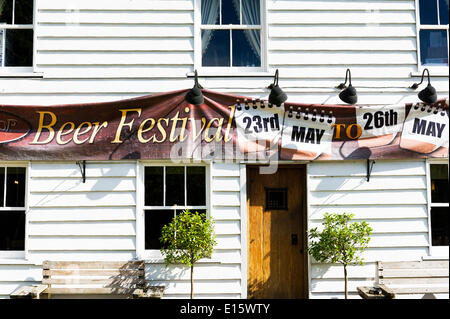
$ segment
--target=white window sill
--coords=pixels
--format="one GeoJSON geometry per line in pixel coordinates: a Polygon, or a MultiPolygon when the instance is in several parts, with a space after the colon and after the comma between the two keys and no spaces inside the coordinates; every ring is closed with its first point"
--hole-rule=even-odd
{"type": "Polygon", "coordinates": [[[42,78],[44,77],[43,73],[33,72],[9,72],[4,72],[0,71],[0,78],[42,78]]]}
{"type": "MultiPolygon", "coordinates": [[[[219,71],[209,70],[207,71],[203,70],[199,70],[198,72],[198,76],[201,77],[263,77],[265,78],[270,77],[274,77],[275,72],[259,71],[253,71],[249,72],[241,71],[219,71]]],[[[194,72],[190,72],[186,74],[188,78],[192,78],[196,76],[195,75],[194,72]]]]}

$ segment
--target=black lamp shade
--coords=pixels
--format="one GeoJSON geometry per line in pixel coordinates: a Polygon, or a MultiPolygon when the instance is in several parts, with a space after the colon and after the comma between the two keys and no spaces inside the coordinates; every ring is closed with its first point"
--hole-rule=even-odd
{"type": "Polygon", "coordinates": [[[269,96],[269,103],[279,106],[285,102],[288,98],[286,94],[283,91],[278,85],[273,86],[273,87],[269,96]]]}
{"type": "Polygon", "coordinates": [[[435,88],[429,84],[428,85],[428,86],[418,94],[419,99],[424,102],[428,104],[431,104],[436,102],[437,100],[437,93],[435,88]]]}
{"type": "Polygon", "coordinates": [[[187,102],[194,105],[200,105],[204,103],[204,97],[200,88],[196,86],[194,86],[187,94],[185,99],[186,99],[187,102]]]}
{"type": "Polygon", "coordinates": [[[358,100],[357,93],[356,89],[350,84],[349,87],[342,91],[339,95],[340,99],[346,103],[349,104],[353,105],[357,103],[358,100]]]}

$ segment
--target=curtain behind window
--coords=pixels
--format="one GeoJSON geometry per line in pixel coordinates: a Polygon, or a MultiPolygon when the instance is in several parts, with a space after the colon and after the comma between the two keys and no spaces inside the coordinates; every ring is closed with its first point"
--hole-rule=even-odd
{"type": "MultiPolygon", "coordinates": [[[[246,0],[242,2],[242,24],[247,25],[261,25],[260,12],[260,0],[246,0]]],[[[202,0],[201,9],[201,20],[203,25],[214,25],[218,22],[220,15],[219,16],[220,0],[202,0]]],[[[259,30],[244,30],[244,33],[251,46],[252,50],[256,56],[261,57],[261,39],[259,30]]],[[[206,51],[211,40],[213,30],[203,30],[202,37],[202,52],[206,52],[206,51]]],[[[239,0],[233,0],[234,6],[237,11],[239,8],[239,0]]]]}
{"type": "MultiPolygon", "coordinates": [[[[219,18],[219,0],[202,0],[201,9],[201,17],[203,25],[216,25],[219,18]]],[[[213,30],[204,30],[202,37],[202,52],[206,52],[208,46],[210,42],[212,33],[213,30]]]]}
{"type": "MultiPolygon", "coordinates": [[[[242,2],[242,24],[247,25],[261,25],[260,18],[260,0],[246,0],[242,2]]],[[[256,56],[261,57],[261,43],[260,34],[259,30],[244,30],[244,33],[251,46],[253,51],[256,56]]],[[[234,0],[235,4],[237,3],[237,8],[239,5],[239,0],[234,0]]]]}

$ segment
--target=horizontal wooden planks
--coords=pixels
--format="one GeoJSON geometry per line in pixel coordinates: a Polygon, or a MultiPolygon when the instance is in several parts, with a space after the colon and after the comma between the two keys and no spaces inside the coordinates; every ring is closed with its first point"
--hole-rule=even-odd
{"type": "Polygon", "coordinates": [[[193,10],[193,2],[190,0],[181,0],[159,1],[137,0],[116,0],[112,1],[108,0],[98,0],[94,1],[86,0],[78,0],[75,2],[60,1],[56,2],[53,0],[39,0],[39,9],[48,11],[57,10],[64,10],[68,9],[77,10],[107,10],[111,11],[120,10],[156,10],[154,11],[163,10],[193,10]]]}
{"type": "Polygon", "coordinates": [[[108,232],[108,237],[101,233],[89,236],[79,234],[75,236],[72,234],[76,231],[70,231],[72,232],[56,235],[57,234],[40,236],[30,235],[28,241],[28,250],[63,251],[74,251],[81,250],[96,251],[100,250],[107,251],[131,251],[136,249],[136,239],[134,235],[129,235],[125,236],[108,232]]]}
{"type": "Polygon", "coordinates": [[[65,207],[63,210],[58,207],[34,207],[27,215],[28,221],[33,223],[46,222],[70,222],[91,221],[95,221],[99,220],[104,221],[133,221],[136,219],[135,206],[128,206],[123,207],[84,207],[81,209],[78,207],[65,207]]]}
{"type": "MultiPolygon", "coordinates": [[[[429,244],[429,235],[425,167],[424,161],[401,161],[378,160],[374,165],[370,182],[365,179],[367,173],[364,161],[335,162],[325,163],[313,163],[308,166],[309,206],[309,228],[317,227],[321,228],[324,213],[353,213],[356,221],[366,221],[373,229],[368,249],[362,254],[367,266],[356,266],[349,278],[355,287],[349,290],[355,292],[357,286],[372,286],[375,279],[376,262],[380,260],[393,261],[403,260],[408,261],[417,260],[428,254],[429,244]],[[364,285],[362,280],[367,280],[364,285]]],[[[318,298],[325,295],[332,295],[340,298],[343,291],[343,278],[338,266],[332,266],[334,270],[330,274],[327,267],[313,261],[311,268],[311,297],[318,298]]]]}
{"type": "Polygon", "coordinates": [[[33,223],[29,224],[28,232],[29,236],[132,236],[136,234],[135,221],[111,221],[107,222],[99,221],[91,221],[87,222],[62,222],[33,223]]]}
{"type": "Polygon", "coordinates": [[[347,25],[356,24],[360,25],[381,24],[415,24],[415,12],[411,10],[383,11],[366,8],[366,10],[350,11],[343,10],[337,11],[324,10],[324,8],[321,10],[312,11],[314,10],[289,10],[283,11],[279,10],[273,11],[269,11],[268,16],[268,20],[272,24],[281,25],[285,24],[292,25],[312,25],[316,24],[321,25],[332,24],[330,25],[342,24],[347,25]]]}
{"type": "Polygon", "coordinates": [[[175,25],[145,25],[141,24],[125,25],[77,25],[55,24],[48,25],[40,25],[37,34],[38,37],[45,38],[106,38],[110,37],[117,38],[166,38],[193,37],[194,33],[193,26],[175,25]]]}
{"type": "Polygon", "coordinates": [[[309,1],[300,1],[278,0],[276,1],[268,1],[268,9],[272,11],[284,10],[282,11],[291,10],[300,10],[305,11],[312,10],[317,11],[315,10],[340,11],[344,11],[353,10],[357,11],[368,10],[415,10],[414,0],[392,1],[385,1],[371,0],[367,1],[355,0],[350,1],[344,0],[332,0],[334,1],[327,0],[323,1],[319,0],[309,1]]]}
{"type": "Polygon", "coordinates": [[[74,24],[78,25],[87,24],[126,24],[175,24],[186,25],[193,24],[193,11],[167,10],[168,11],[138,10],[119,10],[107,12],[100,10],[79,10],[74,9],[70,10],[58,11],[54,10],[50,11],[41,10],[39,14],[39,23],[47,25],[50,24],[74,24]]]}
{"type": "Polygon", "coordinates": [[[72,51],[101,51],[105,52],[114,51],[132,52],[143,51],[193,51],[193,39],[189,38],[156,39],[155,38],[141,39],[128,38],[126,39],[108,38],[100,39],[81,38],[67,39],[53,39],[44,38],[39,39],[37,48],[38,52],[53,51],[51,52],[72,51]]]}

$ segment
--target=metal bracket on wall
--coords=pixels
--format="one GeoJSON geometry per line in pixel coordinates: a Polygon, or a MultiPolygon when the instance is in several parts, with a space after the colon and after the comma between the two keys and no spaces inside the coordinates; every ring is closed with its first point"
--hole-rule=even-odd
{"type": "Polygon", "coordinates": [[[370,180],[371,175],[373,167],[373,166],[375,163],[375,161],[368,159],[367,160],[367,173],[366,178],[367,176],[367,182],[371,181],[370,180]]]}
{"type": "Polygon", "coordinates": [[[79,166],[82,176],[83,183],[87,182],[86,181],[86,160],[82,160],[84,161],[78,161],[77,164],[79,166]]]}

